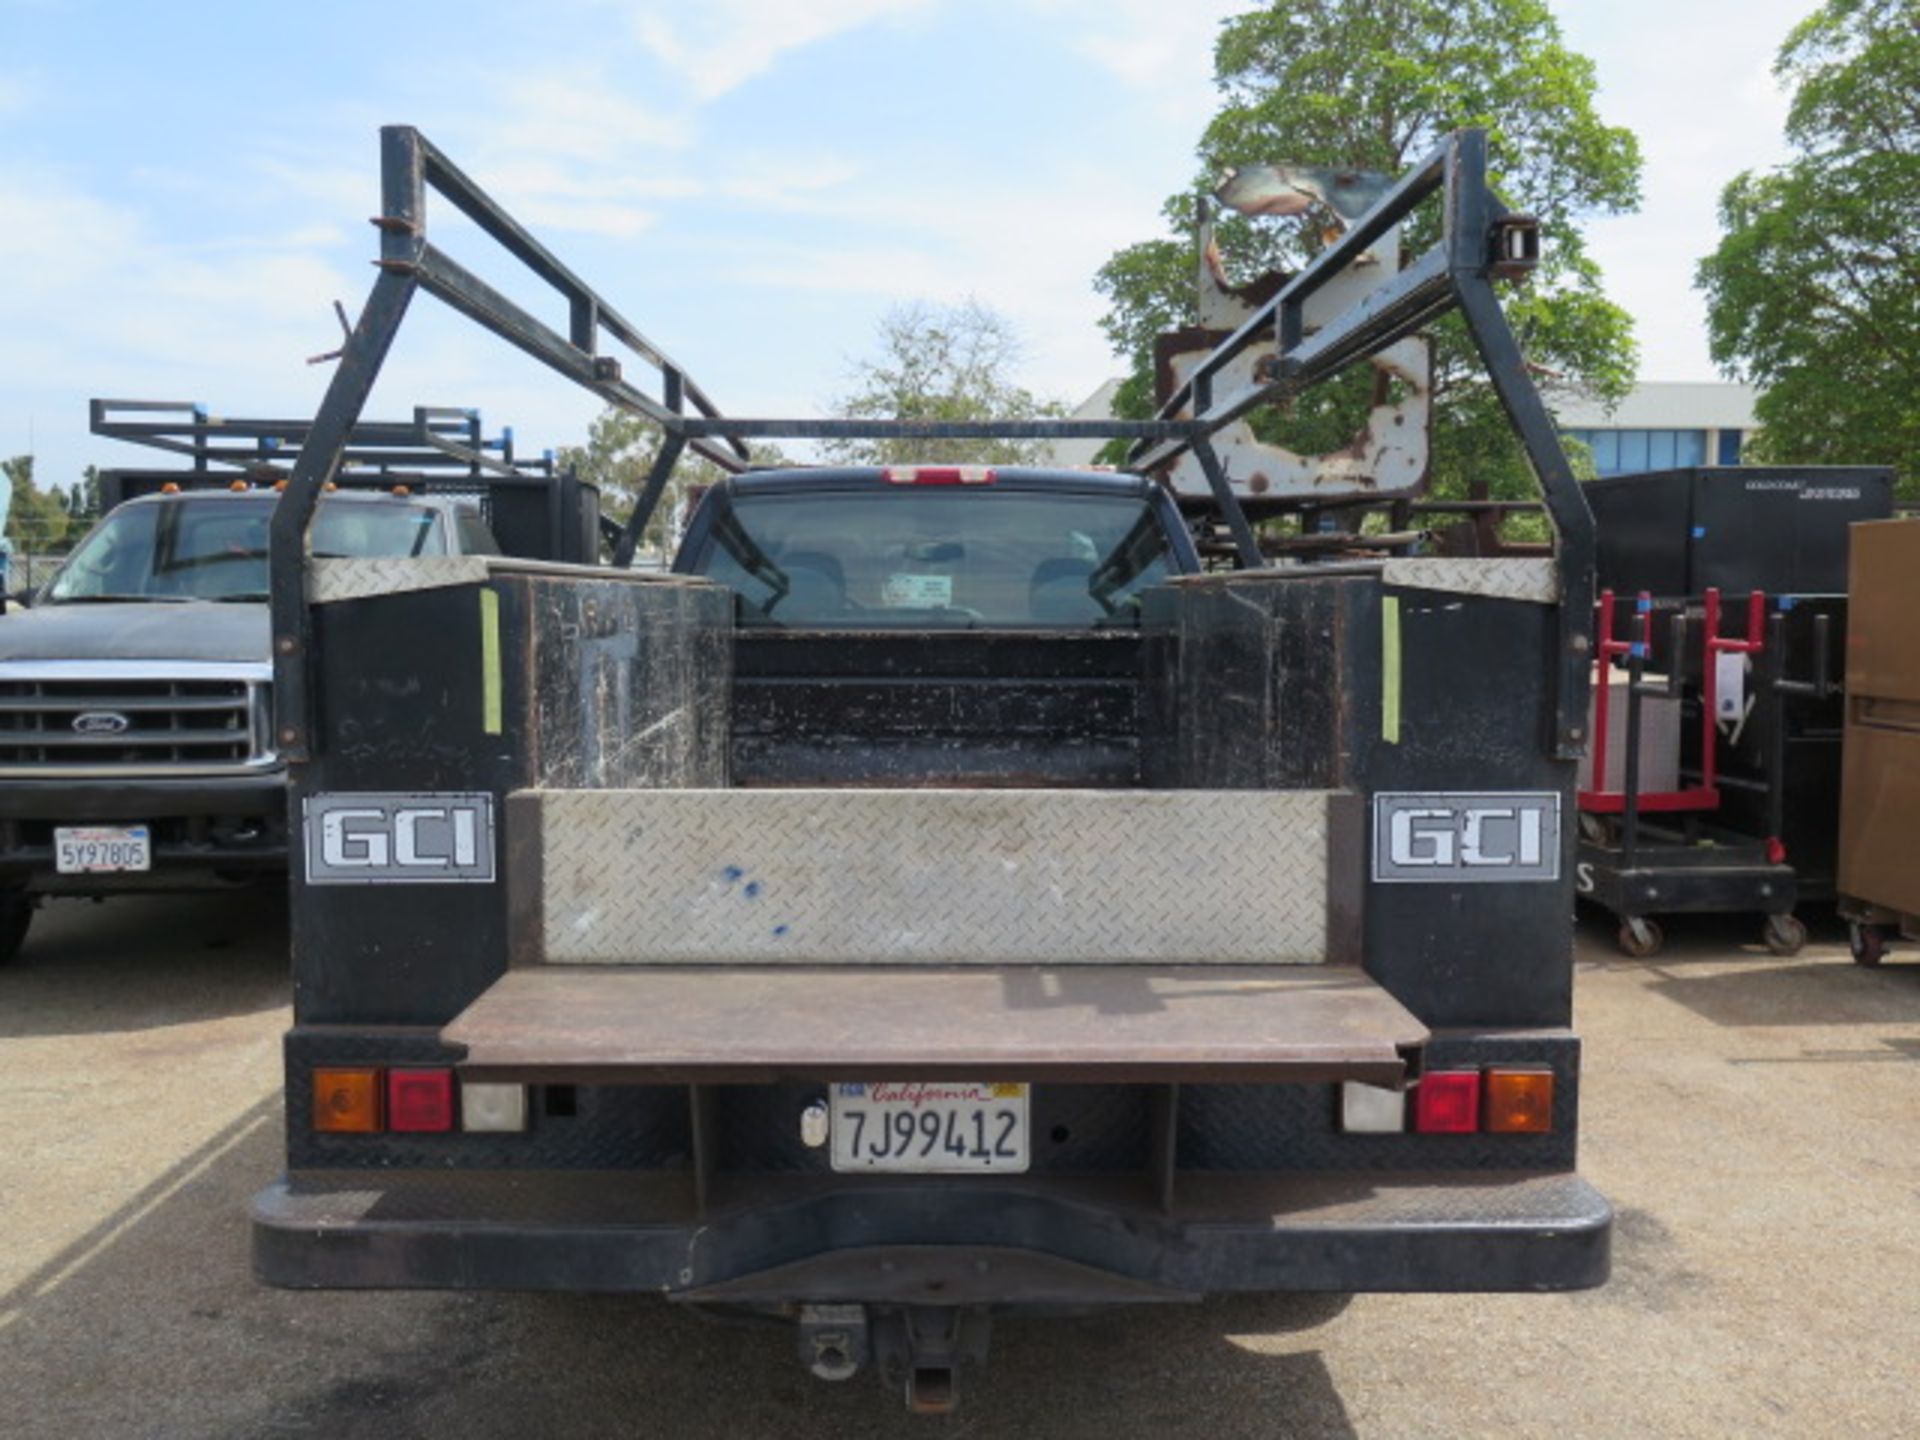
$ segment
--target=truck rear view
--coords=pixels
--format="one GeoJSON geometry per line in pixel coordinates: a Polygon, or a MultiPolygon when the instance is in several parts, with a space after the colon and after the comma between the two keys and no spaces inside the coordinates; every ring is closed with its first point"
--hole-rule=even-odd
{"type": "MultiPolygon", "coordinates": [[[[835,1379],[872,1365],[921,1410],[948,1409],[997,1312],[1188,1300],[1226,1290],[1566,1289],[1605,1279],[1610,1211],[1574,1172],[1579,1052],[1571,1021],[1569,806],[1586,671],[1566,595],[1590,583],[1591,531],[1497,312],[1476,308],[1516,229],[1480,183],[1478,136],[1462,135],[1385,200],[1380,214],[1443,192],[1461,232],[1388,285],[1400,298],[1274,341],[1296,384],[1391,342],[1451,300],[1465,308],[1534,458],[1560,538],[1556,555],[1474,561],[1395,553],[1207,572],[1160,472],[1176,453],[1199,461],[1235,540],[1252,535],[1208,440],[1222,424],[1203,366],[1179,405],[1154,422],[1098,422],[1139,445],[1140,475],[932,466],[740,474],[706,496],[671,576],[466,556],[434,568],[297,563],[299,474],[274,536],[280,742],[297,763],[296,1024],[287,1041],[289,1173],[255,1202],[256,1266],[274,1284],[656,1291],[684,1303],[788,1317],[810,1368],[835,1379]]],[[[387,134],[390,257],[315,428],[349,422],[413,288],[426,287],[538,355],[620,401],[630,389],[591,349],[472,298],[418,224],[426,184],[486,216],[490,202],[411,130],[387,134]]],[[[662,371],[667,451],[852,422],[731,422],[603,302],[589,313],[662,371]]],[[[585,287],[540,250],[549,283],[585,287]]],[[[1076,422],[1033,422],[1018,433],[1075,433],[1076,422]]]]}

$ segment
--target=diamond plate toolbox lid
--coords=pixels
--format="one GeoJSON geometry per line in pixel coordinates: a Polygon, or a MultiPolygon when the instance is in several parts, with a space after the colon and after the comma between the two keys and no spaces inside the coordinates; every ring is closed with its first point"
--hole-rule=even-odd
{"type": "Polygon", "coordinates": [[[508,816],[518,962],[659,964],[755,961],[821,963],[1317,963],[1328,954],[1329,791],[786,790],[526,791],[509,798],[508,816]]]}

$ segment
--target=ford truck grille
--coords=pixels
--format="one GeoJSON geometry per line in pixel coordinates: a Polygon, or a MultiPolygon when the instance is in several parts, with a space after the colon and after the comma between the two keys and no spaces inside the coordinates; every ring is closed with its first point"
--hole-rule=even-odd
{"type": "Polygon", "coordinates": [[[154,678],[94,679],[0,678],[0,773],[44,775],[64,774],[205,773],[258,768],[273,761],[266,744],[266,685],[247,678],[154,678]]]}

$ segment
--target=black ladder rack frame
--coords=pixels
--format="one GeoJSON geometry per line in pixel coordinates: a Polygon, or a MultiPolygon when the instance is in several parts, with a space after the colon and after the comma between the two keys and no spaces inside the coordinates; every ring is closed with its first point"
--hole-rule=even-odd
{"type": "MultiPolygon", "coordinates": [[[[479,411],[456,407],[416,406],[407,421],[355,420],[339,450],[333,478],[342,484],[377,484],[416,480],[448,483],[549,485],[556,473],[554,456],[518,457],[510,427],[494,440],[486,439],[479,411]]],[[[89,402],[90,432],[187,458],[189,467],[171,473],[182,485],[224,483],[264,466],[290,473],[311,441],[313,419],[216,416],[200,402],[95,398],[89,402]]]]}
{"type": "Polygon", "coordinates": [[[755,419],[726,416],[671,358],[548,250],[414,128],[383,127],[379,274],[343,348],[335,375],[304,438],[286,495],[271,520],[270,556],[277,745],[294,764],[311,758],[310,634],[305,595],[304,540],[320,494],[348,453],[362,409],[415,294],[422,289],[605,401],[660,425],[664,442],[613,557],[625,567],[679,457],[688,449],[732,471],[746,466],[748,438],[1123,439],[1134,441],[1128,468],[1148,472],[1190,451],[1205,471],[1243,568],[1266,563],[1210,441],[1214,433],[1252,410],[1311,388],[1453,308],[1461,311],[1490,378],[1527,452],[1554,528],[1561,589],[1552,754],[1565,759],[1583,754],[1590,666],[1586,619],[1592,603],[1595,544],[1593,521],[1492,287],[1495,279],[1521,277],[1538,261],[1538,225],[1506,208],[1488,185],[1486,133],[1467,129],[1453,134],[1208,356],[1154,420],[1037,420],[959,422],[852,419],[755,419]],[[564,299],[570,323],[564,336],[428,242],[427,199],[431,189],[564,299]],[[1442,238],[1394,277],[1311,334],[1304,333],[1303,303],[1393,226],[1438,193],[1443,207],[1442,238]],[[1214,377],[1246,347],[1271,341],[1275,351],[1256,384],[1224,399],[1213,394],[1214,377]],[[620,356],[601,353],[610,338],[658,376],[657,399],[626,380],[620,356]]]}

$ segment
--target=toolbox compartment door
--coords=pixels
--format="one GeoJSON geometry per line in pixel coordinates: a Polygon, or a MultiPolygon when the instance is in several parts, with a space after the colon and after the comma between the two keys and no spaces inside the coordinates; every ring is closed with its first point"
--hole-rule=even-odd
{"type": "Polygon", "coordinates": [[[1410,1055],[1429,1037],[1426,1028],[1376,982],[1347,966],[1085,965],[1052,968],[1001,966],[771,966],[755,963],[730,966],[533,966],[508,971],[443,1030],[441,1038],[464,1049],[463,1078],[538,1083],[759,1083],[783,1079],[946,1079],[1166,1083],[1190,1081],[1405,1083],[1410,1055]]]}
{"type": "Polygon", "coordinates": [[[528,790],[508,797],[507,822],[513,964],[697,965],[1306,964],[1358,962],[1362,824],[1359,797],[1330,790],[866,789],[528,790]]]}

